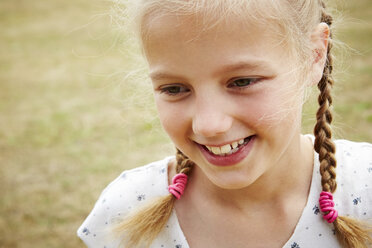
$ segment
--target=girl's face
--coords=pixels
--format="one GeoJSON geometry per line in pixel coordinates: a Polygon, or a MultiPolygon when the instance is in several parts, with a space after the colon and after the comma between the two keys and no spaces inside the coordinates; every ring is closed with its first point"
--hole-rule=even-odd
{"type": "Polygon", "coordinates": [[[207,178],[217,186],[228,189],[236,189],[248,186],[273,168],[288,161],[298,148],[303,90],[300,82],[296,82],[296,65],[288,56],[281,44],[267,33],[263,27],[255,27],[248,24],[226,23],[205,30],[191,19],[171,17],[162,17],[151,21],[148,31],[149,35],[144,43],[145,53],[148,61],[161,123],[176,146],[196,164],[207,178]]]}

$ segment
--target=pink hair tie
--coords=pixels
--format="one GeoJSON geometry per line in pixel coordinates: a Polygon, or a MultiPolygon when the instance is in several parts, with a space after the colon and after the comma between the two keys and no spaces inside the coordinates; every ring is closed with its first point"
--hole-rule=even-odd
{"type": "Polygon", "coordinates": [[[323,218],[329,223],[333,223],[336,219],[338,216],[338,211],[334,209],[335,204],[334,204],[333,200],[333,196],[332,193],[324,191],[322,191],[319,199],[320,209],[324,214],[323,218]]]}
{"type": "Polygon", "coordinates": [[[172,184],[168,186],[168,189],[170,193],[174,195],[177,199],[180,199],[184,191],[187,181],[188,177],[186,174],[182,173],[179,173],[175,175],[172,180],[172,184]]]}

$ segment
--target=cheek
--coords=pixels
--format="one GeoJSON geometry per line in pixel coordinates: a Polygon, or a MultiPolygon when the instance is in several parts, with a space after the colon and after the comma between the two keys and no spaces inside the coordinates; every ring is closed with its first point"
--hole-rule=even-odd
{"type": "Polygon", "coordinates": [[[239,109],[237,114],[247,122],[251,123],[252,128],[261,128],[259,129],[274,127],[281,125],[292,125],[300,119],[302,106],[301,92],[294,90],[280,88],[268,87],[259,93],[244,97],[241,100],[234,108],[239,109]]]}
{"type": "Polygon", "coordinates": [[[156,99],[156,103],[158,111],[160,121],[166,133],[167,133],[174,143],[178,144],[177,140],[181,138],[184,139],[182,134],[185,134],[187,131],[188,120],[187,116],[183,110],[182,112],[183,107],[178,103],[171,103],[165,102],[159,99],[156,99]]]}

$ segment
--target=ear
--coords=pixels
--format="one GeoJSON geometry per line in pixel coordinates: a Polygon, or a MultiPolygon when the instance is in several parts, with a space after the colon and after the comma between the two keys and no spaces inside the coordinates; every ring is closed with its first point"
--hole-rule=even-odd
{"type": "Polygon", "coordinates": [[[312,56],[311,61],[312,61],[311,74],[311,78],[310,85],[315,85],[319,82],[322,77],[324,68],[327,58],[327,54],[328,42],[330,35],[330,30],[327,24],[322,22],[316,26],[311,35],[312,56]]]}

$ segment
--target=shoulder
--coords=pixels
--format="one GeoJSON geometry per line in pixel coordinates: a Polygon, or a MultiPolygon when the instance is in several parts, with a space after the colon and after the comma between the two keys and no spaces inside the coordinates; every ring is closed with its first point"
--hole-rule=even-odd
{"type": "Polygon", "coordinates": [[[371,143],[363,142],[355,142],[347,140],[341,139],[337,140],[335,140],[336,148],[336,153],[341,156],[340,152],[341,153],[347,157],[350,157],[359,161],[360,160],[366,160],[371,163],[372,159],[372,145],[371,143]]]}
{"type": "Polygon", "coordinates": [[[340,173],[340,176],[345,176],[351,178],[367,178],[371,179],[372,173],[372,144],[363,142],[354,142],[346,140],[335,140],[336,148],[336,155],[338,171],[336,172],[340,173]]]}
{"type": "Polygon", "coordinates": [[[346,140],[335,140],[336,148],[337,170],[336,178],[338,185],[335,197],[340,201],[339,206],[342,215],[348,215],[364,219],[371,218],[372,216],[372,212],[370,208],[372,205],[372,144],[363,142],[354,142],[346,140]]]}
{"type": "MultiPolygon", "coordinates": [[[[141,201],[146,200],[146,194],[150,197],[159,193],[160,195],[164,190],[164,186],[167,186],[168,182],[167,170],[168,164],[172,157],[168,157],[164,159],[146,165],[122,172],[121,174],[104,189],[100,197],[101,201],[107,200],[111,198],[120,198],[124,197],[126,203],[136,201],[141,201]],[[139,193],[143,193],[143,195],[138,195],[139,193]]],[[[119,199],[115,199],[116,201],[119,199]]]]}
{"type": "Polygon", "coordinates": [[[167,169],[169,161],[174,157],[168,157],[164,159],[147,165],[123,172],[103,190],[93,209],[80,227],[77,232],[78,235],[88,247],[95,247],[102,246],[111,247],[107,244],[113,242],[114,238],[109,236],[114,223],[126,216],[131,210],[136,208],[155,197],[168,194],[168,182],[167,169]]]}

